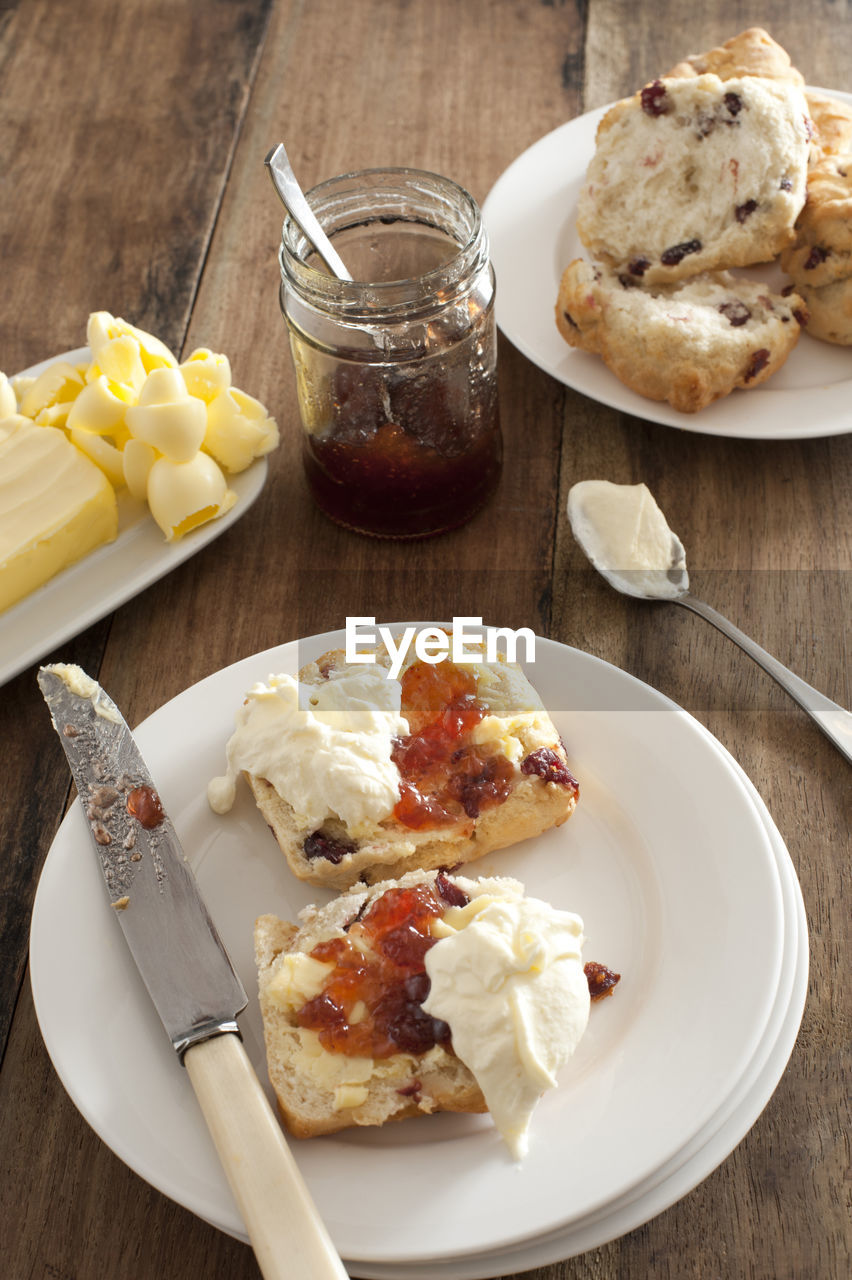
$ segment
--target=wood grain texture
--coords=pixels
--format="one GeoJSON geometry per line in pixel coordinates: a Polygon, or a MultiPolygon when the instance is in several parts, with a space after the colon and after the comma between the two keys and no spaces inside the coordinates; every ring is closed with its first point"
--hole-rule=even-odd
{"type": "MultiPolygon", "coordinates": [[[[183,5],[183,21],[173,22],[171,5],[151,0],[120,7],[94,0],[82,4],[33,0],[10,11],[0,32],[0,64],[2,68],[0,256],[4,264],[3,305],[0,314],[0,367],[9,374],[55,353],[84,344],[88,311],[107,308],[153,330],[178,349],[182,342],[269,7],[255,3],[183,5]]],[[[17,785],[8,795],[8,819],[0,836],[0,943],[3,962],[0,984],[0,1053],[23,968],[32,893],[47,843],[33,812],[51,812],[54,830],[68,789],[31,672],[10,683],[0,694],[0,764],[17,785]],[[20,751],[20,725],[26,725],[28,751],[20,751]]],[[[105,621],[62,651],[95,672],[99,669],[110,625],[105,621]]]]}
{"type": "MultiPolygon", "coordinates": [[[[499,379],[507,464],[496,500],[464,529],[421,544],[392,544],[348,535],[313,509],[302,480],[294,381],[278,302],[276,253],[282,214],[262,162],[268,149],[282,139],[305,187],[349,168],[403,163],[445,172],[482,199],[509,162],[539,137],[580,112],[629,93],[688,53],[719,43],[748,25],[764,25],[788,50],[810,83],[849,89],[849,10],[828,0],[686,5],[680,0],[541,0],[181,0],[21,0],[0,10],[0,255],[4,268],[0,329],[0,367],[10,371],[81,342],[88,311],[105,307],[155,331],[178,351],[204,345],[228,351],[237,383],[266,402],[283,431],[266,487],[252,510],[208,548],[53,655],[98,674],[133,725],[193,682],[227,664],[285,640],[342,625],[349,613],[394,620],[472,613],[505,626],[527,625],[621,666],[686,706],[728,747],[760,790],[781,830],[802,883],[811,935],[811,982],[803,1026],[788,1069],[763,1115],[730,1158],[690,1195],[642,1228],[585,1255],[531,1272],[528,1280],[837,1279],[851,1268],[848,1164],[850,1037],[847,971],[852,961],[847,876],[852,795],[848,766],[767,676],[703,621],[679,609],[623,600],[589,570],[566,525],[564,500],[573,481],[594,476],[648,483],[687,546],[694,590],[809,681],[846,706],[852,702],[848,637],[852,603],[852,438],[764,443],[710,438],[628,418],[555,383],[501,339],[499,379]]],[[[200,1274],[246,1280],[259,1274],[251,1251],[164,1198],[123,1165],[86,1126],[59,1084],[41,1041],[25,971],[30,912],[38,874],[70,793],[61,754],[30,670],[0,689],[0,1052],[0,1215],[5,1273],[13,1280],[195,1280],[200,1274]]]]}
{"type": "MultiPolygon", "coordinates": [[[[591,1256],[566,1268],[565,1275],[741,1276],[834,1278],[849,1267],[849,1188],[840,1135],[848,1121],[849,1000],[828,977],[851,943],[847,911],[841,906],[852,794],[846,762],[770,679],[711,627],[674,607],[645,605],[619,597],[589,571],[564,518],[564,501],[572,481],[598,473],[625,484],[646,481],[687,547],[693,593],[707,600],[798,673],[845,706],[849,706],[850,501],[843,484],[852,456],[849,438],[761,444],[675,432],[588,404],[569,392],[566,397],[560,513],[555,566],[553,636],[586,647],[652,684],[694,713],[725,744],[759,788],[787,843],[803,886],[811,939],[811,985],[800,1039],[777,1092],[743,1143],[697,1192],[619,1243],[620,1262],[591,1256]]],[[[687,30],[691,53],[716,45],[747,25],[764,25],[787,49],[810,83],[848,88],[848,70],[826,8],[823,21],[782,4],[759,5],[727,22],[727,5],[698,13],[672,4],[652,22],[637,23],[634,5],[615,2],[590,5],[584,101],[591,108],[633,91],[683,56],[682,32],[687,30]]]]}
{"type": "Polygon", "coordinates": [[[118,6],[104,0],[27,0],[12,10],[2,32],[3,113],[0,122],[4,214],[0,228],[0,260],[15,267],[5,275],[0,349],[7,373],[55,353],[85,344],[85,319],[91,310],[106,309],[150,329],[172,346],[181,346],[251,80],[270,4],[251,0],[228,4],[190,0],[176,7],[167,0],[142,0],[118,6]]]}

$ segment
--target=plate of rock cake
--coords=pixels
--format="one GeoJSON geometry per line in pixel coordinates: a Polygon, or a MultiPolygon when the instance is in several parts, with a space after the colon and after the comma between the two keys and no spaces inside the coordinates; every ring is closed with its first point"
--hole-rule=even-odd
{"type": "Polygon", "coordinates": [[[505,335],[539,367],[585,395],[636,417],[711,435],[768,439],[825,436],[849,431],[848,403],[852,377],[852,94],[809,86],[786,52],[764,30],[753,28],[702,54],[691,54],[625,99],[567,122],[536,142],[508,167],[485,200],[484,211],[498,282],[497,319],[505,335]]]}

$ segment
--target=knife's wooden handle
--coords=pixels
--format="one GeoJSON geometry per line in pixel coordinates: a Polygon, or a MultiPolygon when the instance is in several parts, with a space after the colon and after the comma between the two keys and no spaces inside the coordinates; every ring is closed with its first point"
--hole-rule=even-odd
{"type": "Polygon", "coordinates": [[[253,1246],[262,1273],[266,1280],[346,1280],[347,1274],[313,1202],[275,1116],[237,1035],[225,1032],[187,1049],[183,1060],[253,1246]]]}

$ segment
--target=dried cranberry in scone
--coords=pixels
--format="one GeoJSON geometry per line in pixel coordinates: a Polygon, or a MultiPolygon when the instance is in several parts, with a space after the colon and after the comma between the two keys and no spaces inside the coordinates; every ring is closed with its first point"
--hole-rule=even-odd
{"type": "Polygon", "coordinates": [[[672,109],[672,102],[668,95],[665,87],[661,80],[657,80],[641,90],[640,97],[642,109],[650,116],[655,117],[665,114],[672,109]]]}
{"type": "Polygon", "coordinates": [[[745,324],[751,317],[751,312],[747,305],[740,299],[727,300],[719,304],[718,309],[721,314],[725,316],[730,324],[736,327],[745,324]]]}
{"type": "Polygon", "coordinates": [[[797,285],[815,289],[850,278],[852,274],[852,153],[826,156],[811,168],[808,177],[808,200],[797,222],[796,243],[782,254],[781,265],[797,285]]]}

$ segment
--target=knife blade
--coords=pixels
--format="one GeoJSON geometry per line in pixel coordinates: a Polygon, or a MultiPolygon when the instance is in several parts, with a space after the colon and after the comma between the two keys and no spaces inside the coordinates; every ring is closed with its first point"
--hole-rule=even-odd
{"type": "Polygon", "coordinates": [[[207,910],[173,824],[162,805],[157,788],[128,727],[111,697],[79,667],[58,663],[40,668],[37,678],[72,773],[111,904],[141,976],[179,1059],[184,1063],[251,1240],[263,1275],[269,1280],[346,1280],[347,1274],[325,1228],[241,1042],[237,1017],[247,1004],[246,993],[207,910]]]}
{"type": "Polygon", "coordinates": [[[247,997],[205,906],[171,820],[163,810],[154,782],[130,731],[112,700],[86,674],[57,667],[40,669],[38,679],[70,767],[98,856],[110,901],[146,987],[174,1047],[181,1057],[188,1047],[214,1033],[237,1030],[237,1016],[247,1005],[247,997]]]}

